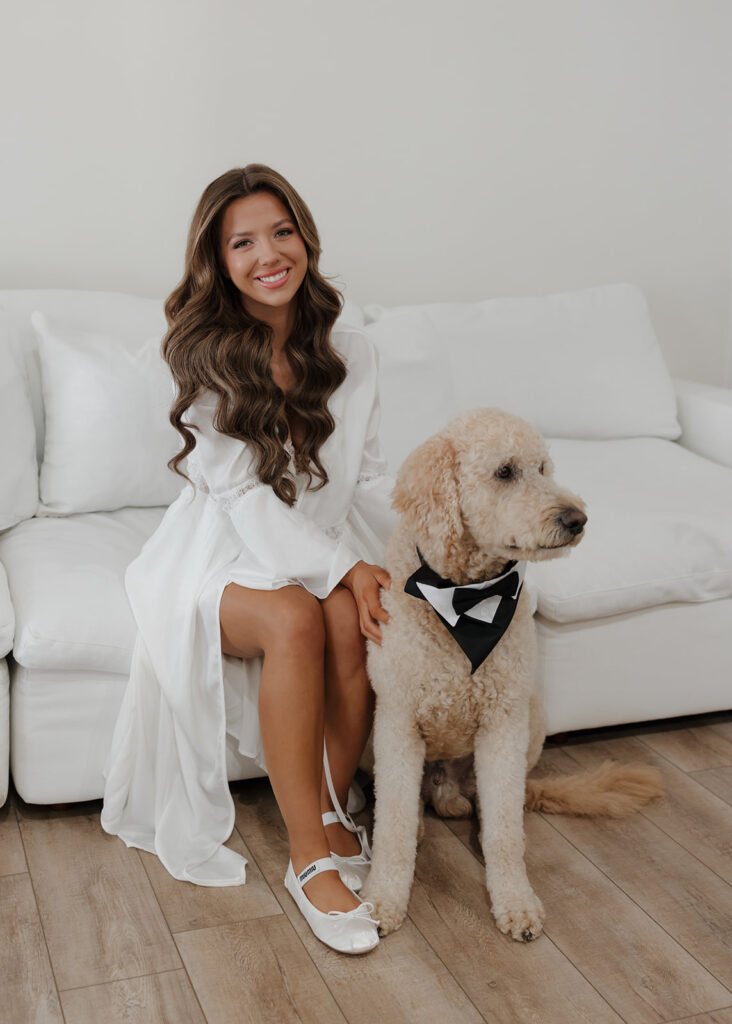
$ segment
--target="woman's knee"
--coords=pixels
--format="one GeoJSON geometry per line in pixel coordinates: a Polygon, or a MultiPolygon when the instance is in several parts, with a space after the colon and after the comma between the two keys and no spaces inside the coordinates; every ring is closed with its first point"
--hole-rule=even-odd
{"type": "Polygon", "coordinates": [[[358,610],[351,591],[339,584],[322,603],[323,614],[326,636],[326,650],[337,657],[341,662],[345,662],[355,669],[363,663],[365,652],[365,641],[361,633],[358,610]]]}
{"type": "Polygon", "coordinates": [[[325,625],[320,601],[301,586],[287,586],[278,591],[273,616],[269,623],[269,644],[278,644],[303,653],[310,651],[320,653],[325,647],[325,625]]]}
{"type": "Polygon", "coordinates": [[[279,649],[296,650],[306,654],[310,651],[320,655],[324,649],[325,632],[320,601],[302,587],[293,584],[273,591],[262,591],[230,584],[223,591],[220,612],[222,649],[224,653],[242,657],[261,656],[279,649]]]}

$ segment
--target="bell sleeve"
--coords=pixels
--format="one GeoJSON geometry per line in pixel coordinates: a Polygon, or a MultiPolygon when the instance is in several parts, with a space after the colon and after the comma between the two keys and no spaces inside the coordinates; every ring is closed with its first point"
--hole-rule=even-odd
{"type": "Polygon", "coordinates": [[[349,518],[357,534],[366,542],[373,560],[381,564],[387,542],[398,521],[398,516],[391,506],[391,493],[396,481],[390,472],[379,441],[379,430],[381,418],[381,410],[378,386],[378,352],[372,345],[374,391],[359,471],[349,518]]]}
{"type": "Polygon", "coordinates": [[[291,507],[279,499],[270,486],[261,482],[256,474],[252,449],[246,443],[217,431],[213,425],[214,404],[197,402],[190,408],[186,418],[189,424],[196,426],[196,447],[188,458],[189,474],[197,486],[207,490],[210,496],[229,517],[240,539],[252,568],[253,586],[257,589],[273,589],[291,583],[298,583],[319,599],[325,599],[359,558],[343,541],[331,536],[295,507],[291,507]]]}

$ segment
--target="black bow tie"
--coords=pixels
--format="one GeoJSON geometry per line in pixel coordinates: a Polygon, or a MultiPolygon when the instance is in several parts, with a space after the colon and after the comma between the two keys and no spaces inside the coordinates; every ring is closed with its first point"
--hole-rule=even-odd
{"type": "Polygon", "coordinates": [[[512,620],[523,584],[526,561],[509,561],[498,576],[483,582],[458,586],[440,576],[431,569],[417,549],[421,565],[406,581],[405,592],[419,599],[428,601],[442,622],[466,654],[471,664],[471,675],[481,665],[502,637],[512,620]]]}

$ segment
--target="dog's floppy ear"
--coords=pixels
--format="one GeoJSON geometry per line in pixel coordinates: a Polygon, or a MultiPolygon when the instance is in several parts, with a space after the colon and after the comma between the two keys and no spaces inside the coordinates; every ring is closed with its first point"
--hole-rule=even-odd
{"type": "Polygon", "coordinates": [[[456,467],[457,456],[452,441],[438,434],[416,448],[407,458],[400,469],[392,495],[392,507],[402,515],[414,532],[418,541],[429,541],[429,548],[436,554],[449,557],[462,536],[464,528],[460,505],[456,467]]]}

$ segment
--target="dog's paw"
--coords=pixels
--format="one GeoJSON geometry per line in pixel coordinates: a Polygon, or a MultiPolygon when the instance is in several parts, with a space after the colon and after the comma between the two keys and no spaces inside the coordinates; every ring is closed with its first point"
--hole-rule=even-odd
{"type": "Polygon", "coordinates": [[[405,920],[407,913],[407,908],[388,899],[381,899],[362,890],[359,894],[360,899],[371,902],[375,907],[371,914],[372,918],[379,921],[379,934],[384,936],[397,930],[405,920]]]}
{"type": "Polygon", "coordinates": [[[473,805],[471,801],[460,793],[447,798],[433,797],[433,805],[437,814],[441,817],[460,818],[471,817],[473,813],[473,805]]]}
{"type": "Polygon", "coordinates": [[[493,912],[498,928],[505,934],[510,934],[515,941],[530,942],[539,936],[543,930],[544,910],[540,899],[530,890],[523,898],[511,902],[493,903],[493,912]]]}

